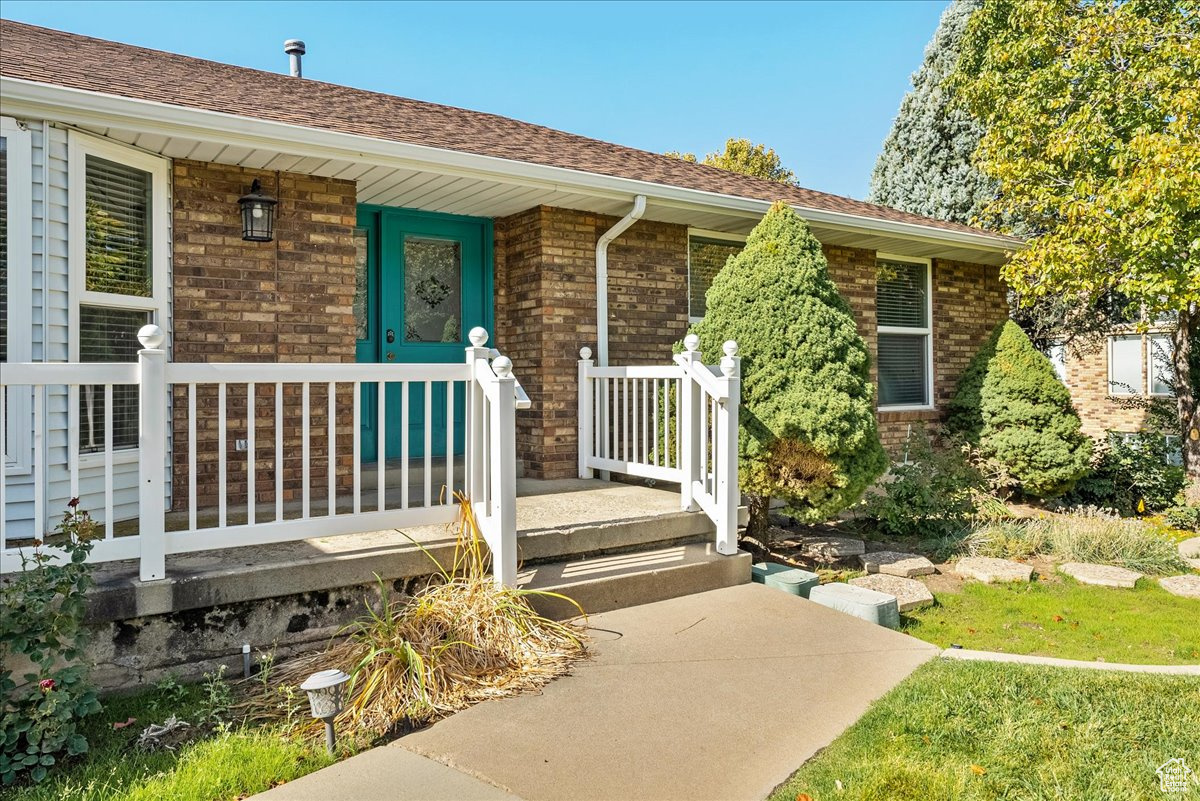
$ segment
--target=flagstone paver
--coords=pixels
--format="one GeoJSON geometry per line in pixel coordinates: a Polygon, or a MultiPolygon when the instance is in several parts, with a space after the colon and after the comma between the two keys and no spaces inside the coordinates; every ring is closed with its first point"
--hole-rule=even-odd
{"type": "Polygon", "coordinates": [[[955,572],[965,577],[974,579],[987,583],[1020,582],[1029,582],[1032,576],[1032,569],[1029,565],[1009,560],[989,557],[966,557],[959,560],[955,567],[955,572]]]}
{"type": "Polygon", "coordinates": [[[1086,563],[1076,563],[1072,562],[1060,565],[1057,570],[1084,584],[1121,588],[1133,588],[1138,580],[1143,578],[1143,574],[1123,568],[1114,566],[1086,563]]]}
{"type": "Polygon", "coordinates": [[[831,562],[864,554],[865,546],[863,540],[850,538],[836,537],[806,537],[800,540],[800,555],[818,561],[831,562]]]}
{"type": "Polygon", "coordinates": [[[1193,537],[1180,543],[1178,547],[1179,552],[1184,559],[1195,569],[1200,569],[1200,537],[1193,537]]]}
{"type": "Polygon", "coordinates": [[[911,578],[915,576],[931,574],[935,572],[935,568],[932,562],[924,556],[916,554],[893,551],[880,551],[863,555],[859,557],[865,571],[870,574],[881,573],[904,578],[911,578]]]}
{"type": "Polygon", "coordinates": [[[883,573],[877,573],[852,579],[848,583],[894,596],[897,600],[899,612],[904,612],[934,603],[934,597],[926,585],[917,580],[883,573]]]}
{"type": "Polygon", "coordinates": [[[1174,595],[1183,597],[1200,599],[1200,575],[1187,574],[1160,578],[1159,583],[1165,590],[1174,595]]]}

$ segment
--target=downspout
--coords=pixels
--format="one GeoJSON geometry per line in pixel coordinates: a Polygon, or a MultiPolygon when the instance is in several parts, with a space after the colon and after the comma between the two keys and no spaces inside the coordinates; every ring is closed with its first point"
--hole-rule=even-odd
{"type": "Polygon", "coordinates": [[[647,198],[643,195],[637,195],[634,199],[633,209],[600,237],[596,246],[597,317],[597,334],[598,366],[608,366],[608,245],[641,218],[645,211],[647,198]]]}

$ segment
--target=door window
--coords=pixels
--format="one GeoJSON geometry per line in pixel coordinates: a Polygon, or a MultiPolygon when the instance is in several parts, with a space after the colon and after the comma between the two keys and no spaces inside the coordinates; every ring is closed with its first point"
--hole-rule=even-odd
{"type": "Polygon", "coordinates": [[[456,343],[461,341],[462,285],[462,254],[459,241],[410,236],[404,242],[405,277],[404,282],[404,336],[406,342],[427,342],[456,343]]]}

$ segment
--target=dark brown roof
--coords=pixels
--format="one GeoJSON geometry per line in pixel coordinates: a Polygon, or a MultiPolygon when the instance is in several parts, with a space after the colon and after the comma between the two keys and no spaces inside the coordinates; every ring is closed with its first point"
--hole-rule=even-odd
{"type": "Polygon", "coordinates": [[[963,232],[982,233],[976,229],[813,190],[789,186],[499,116],[225,64],[0,19],[0,76],[228,114],[365,136],[765,201],[783,200],[802,207],[963,232]]]}

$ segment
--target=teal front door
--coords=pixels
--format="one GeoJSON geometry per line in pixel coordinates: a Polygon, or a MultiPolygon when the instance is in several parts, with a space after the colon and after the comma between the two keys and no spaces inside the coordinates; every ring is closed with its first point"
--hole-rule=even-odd
{"type": "MultiPolygon", "coordinates": [[[[358,211],[359,269],[356,304],[359,332],[357,359],[361,362],[406,363],[455,363],[463,361],[468,331],[479,325],[491,331],[492,309],[492,221],[384,207],[360,206],[358,211]]],[[[449,415],[453,416],[453,452],[462,452],[466,393],[462,384],[455,386],[451,411],[446,382],[411,382],[407,388],[407,404],[403,403],[400,385],[388,386],[383,412],[387,459],[402,457],[406,430],[409,458],[446,455],[450,432],[449,415]],[[426,443],[426,414],[430,415],[430,441],[426,443]]],[[[369,462],[377,460],[378,396],[376,387],[363,386],[362,459],[369,462]]]]}

